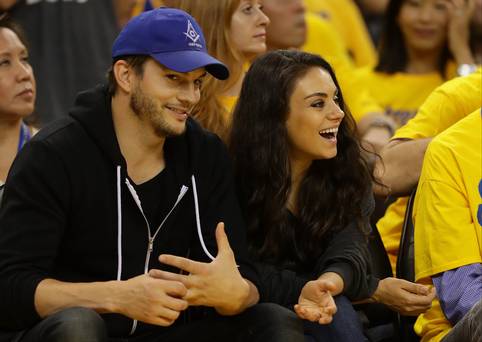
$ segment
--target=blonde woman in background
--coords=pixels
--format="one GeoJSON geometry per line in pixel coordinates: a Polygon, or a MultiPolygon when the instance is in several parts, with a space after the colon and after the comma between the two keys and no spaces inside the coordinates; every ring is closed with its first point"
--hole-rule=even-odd
{"type": "Polygon", "coordinates": [[[219,135],[225,141],[231,120],[231,113],[240,91],[247,65],[257,55],[266,52],[266,28],[269,23],[269,19],[263,12],[260,0],[218,0],[210,1],[208,6],[204,1],[192,0],[168,0],[163,3],[168,6],[179,8],[191,14],[198,22],[205,33],[206,41],[210,54],[227,65],[230,71],[230,77],[225,81],[220,81],[213,78],[207,79],[203,85],[201,100],[193,111],[194,117],[207,129],[219,135]]]}

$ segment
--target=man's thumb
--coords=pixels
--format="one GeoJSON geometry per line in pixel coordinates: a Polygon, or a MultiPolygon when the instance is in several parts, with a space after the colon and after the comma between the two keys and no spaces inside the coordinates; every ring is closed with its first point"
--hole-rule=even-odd
{"type": "Polygon", "coordinates": [[[232,252],[227,235],[226,236],[224,224],[223,222],[219,222],[216,228],[216,232],[215,232],[218,250],[218,254],[229,252],[227,253],[232,253],[232,252]]]}

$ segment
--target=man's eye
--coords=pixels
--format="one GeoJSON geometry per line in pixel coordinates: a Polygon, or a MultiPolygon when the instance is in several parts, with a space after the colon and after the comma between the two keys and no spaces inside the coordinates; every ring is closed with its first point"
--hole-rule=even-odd
{"type": "Polygon", "coordinates": [[[177,75],[169,74],[165,76],[167,77],[167,78],[174,81],[178,81],[179,79],[179,77],[177,75]]]}
{"type": "Polygon", "coordinates": [[[10,64],[10,60],[6,59],[2,60],[0,60],[0,66],[9,66],[10,64]]]}

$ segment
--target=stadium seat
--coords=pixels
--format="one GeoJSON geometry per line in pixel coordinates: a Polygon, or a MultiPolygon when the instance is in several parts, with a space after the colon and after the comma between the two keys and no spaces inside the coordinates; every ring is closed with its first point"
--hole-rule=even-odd
{"type": "MultiPolygon", "coordinates": [[[[409,198],[406,209],[400,242],[399,252],[397,258],[397,278],[404,279],[412,282],[415,280],[414,261],[414,227],[412,218],[413,204],[415,199],[416,187],[412,192],[409,198]]],[[[400,342],[417,342],[421,339],[414,333],[413,326],[417,317],[407,316],[403,316],[399,315],[399,324],[400,342]]]]}

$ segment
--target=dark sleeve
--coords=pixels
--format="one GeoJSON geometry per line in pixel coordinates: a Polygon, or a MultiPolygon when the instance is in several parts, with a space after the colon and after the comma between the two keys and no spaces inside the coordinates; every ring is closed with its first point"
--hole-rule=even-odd
{"type": "MultiPolygon", "coordinates": [[[[202,161],[203,165],[203,171],[198,173],[200,179],[195,181],[200,183],[199,195],[200,217],[204,240],[207,248],[212,255],[216,257],[217,251],[217,246],[215,238],[215,228],[219,222],[224,222],[226,233],[228,237],[230,245],[234,253],[241,275],[258,286],[258,282],[257,273],[253,265],[249,260],[247,250],[245,225],[236,195],[234,186],[232,166],[225,146],[217,136],[208,136],[207,147],[203,152],[205,157],[210,156],[202,161]],[[210,172],[205,173],[206,169],[210,172]]],[[[197,239],[193,242],[192,257],[207,261],[205,254],[200,248],[200,242],[197,239]]]]}
{"type": "Polygon", "coordinates": [[[0,328],[8,330],[20,330],[31,326],[40,319],[34,305],[34,296],[37,285],[42,280],[48,277],[54,262],[66,222],[66,206],[69,188],[66,174],[60,160],[40,141],[31,141],[20,152],[13,164],[6,183],[2,207],[0,211],[0,328]]]}
{"type": "Polygon", "coordinates": [[[367,240],[362,229],[369,229],[369,219],[374,207],[374,202],[372,194],[367,192],[362,208],[363,221],[361,230],[356,222],[352,222],[334,235],[331,240],[325,252],[318,261],[316,266],[315,271],[318,276],[327,272],[334,272],[340,275],[344,281],[344,285],[343,294],[352,300],[357,300],[369,297],[375,290],[379,280],[370,275],[370,257],[368,249],[367,240]]]}
{"type": "Polygon", "coordinates": [[[301,291],[306,283],[311,279],[304,278],[299,276],[293,271],[285,269],[281,269],[271,265],[257,262],[255,265],[256,271],[258,272],[259,284],[258,289],[260,296],[260,302],[269,302],[281,305],[291,309],[298,301],[301,291]]]}

